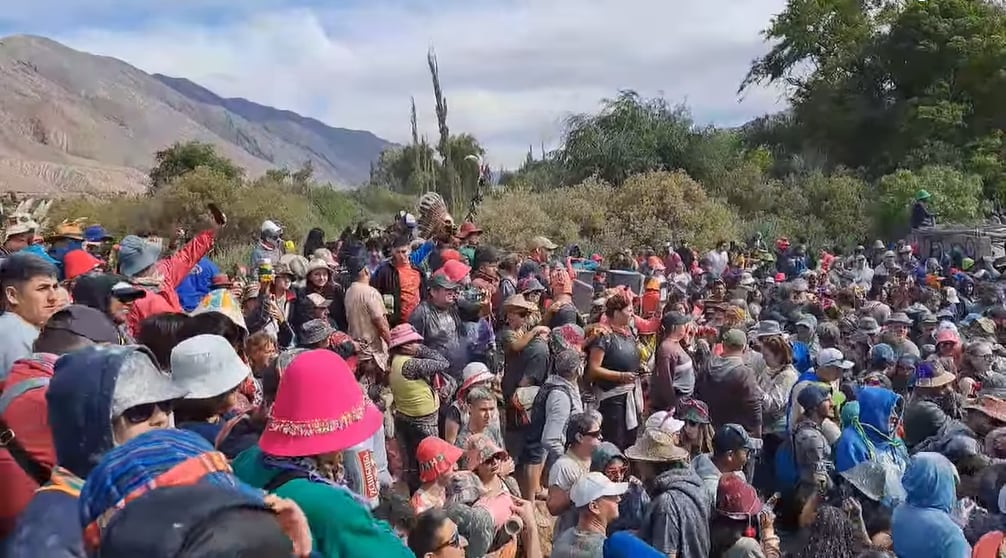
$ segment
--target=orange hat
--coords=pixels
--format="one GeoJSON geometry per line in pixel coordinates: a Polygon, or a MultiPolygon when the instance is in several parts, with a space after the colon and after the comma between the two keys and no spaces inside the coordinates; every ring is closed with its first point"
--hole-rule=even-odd
{"type": "Polygon", "coordinates": [[[81,249],[68,251],[63,258],[64,279],[69,281],[95,270],[103,263],[98,259],[86,251],[81,249]]]}
{"type": "Polygon", "coordinates": [[[663,262],[659,257],[655,256],[651,256],[647,258],[647,266],[650,270],[657,271],[665,271],[666,269],[663,262]]]}
{"type": "Polygon", "coordinates": [[[416,456],[418,464],[420,482],[432,482],[442,475],[452,470],[464,452],[459,448],[436,436],[428,436],[419,443],[416,450],[416,456]]]}

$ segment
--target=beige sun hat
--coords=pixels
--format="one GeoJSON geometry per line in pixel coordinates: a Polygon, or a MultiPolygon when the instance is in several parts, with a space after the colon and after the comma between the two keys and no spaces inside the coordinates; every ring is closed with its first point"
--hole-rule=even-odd
{"type": "Polygon", "coordinates": [[[688,451],[677,445],[672,434],[660,429],[649,429],[631,446],[624,451],[625,456],[632,460],[638,461],[662,463],[686,460],[690,457],[688,451]]]}

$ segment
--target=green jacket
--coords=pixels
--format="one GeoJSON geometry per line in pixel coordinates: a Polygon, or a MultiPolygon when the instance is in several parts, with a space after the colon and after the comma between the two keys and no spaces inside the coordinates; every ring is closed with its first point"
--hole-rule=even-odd
{"type": "MultiPolygon", "coordinates": [[[[274,491],[277,496],[295,501],[306,515],[313,539],[313,550],[328,558],[358,557],[363,556],[387,558],[414,558],[413,554],[394,533],[387,523],[375,519],[367,509],[356,501],[346,492],[338,488],[302,479],[293,479],[274,491]]],[[[253,487],[262,488],[278,473],[266,468],[261,461],[261,451],[256,444],[238,455],[232,463],[233,470],[237,477],[253,487]]]]}

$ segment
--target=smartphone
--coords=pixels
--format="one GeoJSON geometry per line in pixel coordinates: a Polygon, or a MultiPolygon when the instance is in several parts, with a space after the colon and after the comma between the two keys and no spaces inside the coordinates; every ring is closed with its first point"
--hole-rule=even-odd
{"type": "Polygon", "coordinates": [[[225,215],[215,203],[209,203],[207,207],[216,223],[221,226],[225,224],[227,220],[225,215]]]}

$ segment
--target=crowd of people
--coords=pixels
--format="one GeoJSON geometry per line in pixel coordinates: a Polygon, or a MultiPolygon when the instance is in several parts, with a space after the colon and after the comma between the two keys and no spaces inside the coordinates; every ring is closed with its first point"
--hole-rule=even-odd
{"type": "Polygon", "coordinates": [[[998,262],[959,253],[921,254],[907,241],[813,251],[802,240],[723,242],[703,254],[684,242],[590,257],[539,236],[515,253],[485,245],[478,225],[442,217],[432,225],[403,212],[387,230],[365,222],[330,242],[315,228],[297,250],[278,223],[264,221],[248,265],[221,272],[212,260],[215,235],[228,219],[213,206],[204,231],[165,239],[143,232],[115,240],[98,225],[63,223],[44,236],[29,216],[15,215],[4,227],[0,286],[0,556],[203,557],[626,557],[719,558],[996,557],[1006,554],[1006,316],[998,262]],[[625,277],[641,277],[636,289],[618,281],[625,277]]]}

